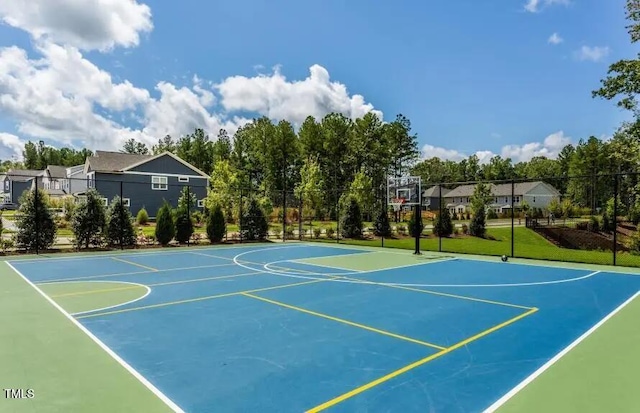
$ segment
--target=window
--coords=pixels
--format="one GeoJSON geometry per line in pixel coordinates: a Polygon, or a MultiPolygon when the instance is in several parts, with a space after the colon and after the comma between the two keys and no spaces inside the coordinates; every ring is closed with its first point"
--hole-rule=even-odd
{"type": "Polygon", "coordinates": [[[152,176],[152,190],[167,190],[168,188],[168,178],[165,176],[152,176]]]}
{"type": "Polygon", "coordinates": [[[101,198],[103,202],[104,206],[108,206],[108,198],[101,198]]]}
{"type": "Polygon", "coordinates": [[[130,199],[128,198],[122,198],[123,205],[127,207],[130,207],[130,199]]]}
{"type": "Polygon", "coordinates": [[[204,199],[202,199],[197,201],[197,207],[199,208],[203,208],[204,206],[204,199]]]}
{"type": "Polygon", "coordinates": [[[189,182],[189,177],[183,176],[179,176],[178,179],[179,182],[189,182]]]}
{"type": "Polygon", "coordinates": [[[5,180],[4,185],[5,191],[9,191],[10,187],[10,182],[9,180],[5,180]]]}
{"type": "Polygon", "coordinates": [[[88,188],[95,188],[95,174],[96,173],[92,172],[87,175],[88,184],[88,188]]]}
{"type": "Polygon", "coordinates": [[[535,197],[533,197],[533,201],[535,204],[536,200],[535,197]]]}

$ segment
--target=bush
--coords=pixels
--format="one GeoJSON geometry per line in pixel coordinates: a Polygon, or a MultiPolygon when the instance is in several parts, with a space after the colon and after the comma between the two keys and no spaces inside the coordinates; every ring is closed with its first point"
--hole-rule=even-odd
{"type": "Polygon", "coordinates": [[[640,205],[636,204],[629,208],[628,214],[627,217],[628,221],[629,221],[635,225],[638,225],[640,222],[640,205]]]}
{"type": "Polygon", "coordinates": [[[593,232],[598,232],[600,228],[600,224],[598,218],[594,216],[591,216],[589,221],[588,224],[588,231],[593,232]]]}
{"type": "Polygon", "coordinates": [[[145,225],[149,222],[149,217],[147,212],[145,208],[143,207],[137,214],[136,221],[138,225],[145,225]]]}
{"type": "Polygon", "coordinates": [[[333,238],[333,237],[335,233],[335,229],[331,227],[326,230],[326,234],[328,238],[333,238]]]}
{"type": "Polygon", "coordinates": [[[458,235],[460,231],[457,227],[454,227],[453,229],[453,233],[454,235],[458,235]]]}
{"type": "Polygon", "coordinates": [[[357,202],[355,198],[351,198],[350,200],[341,224],[341,233],[344,238],[361,238],[362,234],[363,222],[360,207],[357,202]]]}
{"type": "Polygon", "coordinates": [[[389,237],[391,236],[391,228],[388,216],[388,211],[384,206],[380,211],[376,218],[374,225],[374,233],[376,236],[389,237]]]}
{"type": "Polygon", "coordinates": [[[602,230],[606,232],[612,231],[614,228],[614,226],[612,222],[611,222],[607,213],[604,213],[602,217],[602,230]]]}
{"type": "Polygon", "coordinates": [[[211,243],[216,243],[221,242],[225,234],[226,230],[226,223],[224,215],[222,208],[219,204],[216,204],[213,209],[213,211],[208,214],[207,221],[207,226],[206,228],[207,236],[211,243]]]}
{"type": "Polygon", "coordinates": [[[319,227],[315,228],[314,227],[313,232],[314,238],[317,239],[320,237],[322,229],[319,227]]]}
{"type": "Polygon", "coordinates": [[[175,226],[173,221],[173,217],[171,208],[166,200],[158,211],[156,215],[156,220],[155,237],[160,244],[164,246],[168,245],[175,236],[175,226]]]}
{"type": "Polygon", "coordinates": [[[268,231],[268,225],[265,214],[255,199],[250,202],[249,208],[244,212],[240,230],[241,235],[244,240],[263,240],[266,238],[268,231]]]}
{"type": "Polygon", "coordinates": [[[203,214],[203,213],[199,211],[195,211],[191,213],[191,215],[192,219],[196,225],[200,225],[202,224],[204,219],[203,214]]]}
{"type": "Polygon", "coordinates": [[[470,235],[483,238],[486,234],[486,227],[485,212],[483,208],[481,208],[475,212],[470,224],[469,229],[469,233],[470,235]]]}
{"type": "Polygon", "coordinates": [[[175,224],[175,238],[180,244],[184,244],[188,242],[193,234],[194,230],[193,223],[190,217],[189,210],[185,208],[179,208],[176,213],[175,224]]]}
{"type": "Polygon", "coordinates": [[[463,234],[468,235],[469,233],[469,228],[467,224],[462,224],[461,229],[461,230],[463,234]]]}
{"type": "Polygon", "coordinates": [[[111,202],[111,204],[107,211],[107,241],[110,246],[132,246],[136,244],[136,234],[134,229],[130,212],[118,196],[116,196],[111,202]]]}
{"type": "Polygon", "coordinates": [[[486,215],[486,218],[489,219],[497,219],[498,217],[497,213],[493,209],[489,209],[486,215]]]}
{"type": "Polygon", "coordinates": [[[635,255],[640,255],[640,231],[635,231],[632,235],[630,241],[630,252],[635,255]]]}
{"type": "Polygon", "coordinates": [[[2,248],[3,253],[5,253],[10,249],[12,249],[15,245],[14,246],[14,241],[11,239],[2,239],[0,243],[0,247],[2,248]]]}
{"type": "Polygon", "coordinates": [[[63,212],[64,220],[69,221],[71,221],[71,219],[76,208],[76,204],[73,197],[68,197],[64,198],[63,205],[63,212]]]}
{"type": "Polygon", "coordinates": [[[75,237],[75,242],[78,248],[82,247],[87,248],[91,246],[100,246],[103,242],[106,230],[106,217],[105,206],[99,193],[94,189],[89,189],[86,194],[86,199],[80,203],[74,212],[71,222],[71,226],[75,237]]]}
{"type": "Polygon", "coordinates": [[[46,195],[43,191],[37,191],[37,197],[35,191],[25,191],[21,197],[20,202],[20,206],[16,224],[17,228],[16,241],[18,247],[29,251],[44,250],[48,249],[54,242],[56,234],[56,229],[53,217],[48,207],[48,199],[46,195]]]}
{"type": "Polygon", "coordinates": [[[408,226],[409,228],[409,232],[412,237],[420,237],[424,229],[424,225],[422,219],[421,214],[418,214],[417,221],[416,220],[416,216],[414,212],[411,216],[408,226]]]}
{"type": "Polygon", "coordinates": [[[442,236],[446,237],[451,235],[453,231],[453,227],[449,213],[449,209],[443,209],[441,214],[436,215],[433,228],[433,234],[437,236],[442,236]]]}

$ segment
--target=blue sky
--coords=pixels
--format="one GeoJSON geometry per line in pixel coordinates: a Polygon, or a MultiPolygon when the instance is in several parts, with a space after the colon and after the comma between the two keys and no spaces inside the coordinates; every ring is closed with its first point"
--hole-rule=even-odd
{"type": "Polygon", "coordinates": [[[86,8],[80,0],[32,0],[26,8],[21,0],[5,0],[0,8],[0,115],[0,158],[17,154],[24,139],[43,139],[52,145],[86,145],[94,149],[114,149],[131,137],[150,143],[168,133],[178,136],[202,125],[214,136],[220,127],[232,130],[254,116],[265,115],[298,123],[308,114],[319,117],[336,109],[353,118],[374,109],[391,121],[400,112],[410,118],[426,156],[437,155],[455,159],[475,153],[486,156],[501,154],[521,161],[539,153],[554,156],[563,144],[591,136],[609,137],[627,116],[612,103],[590,97],[611,62],[636,55],[625,32],[624,0],[557,0],[417,2],[326,1],[320,2],[241,0],[230,2],[114,0],[86,8]]]}

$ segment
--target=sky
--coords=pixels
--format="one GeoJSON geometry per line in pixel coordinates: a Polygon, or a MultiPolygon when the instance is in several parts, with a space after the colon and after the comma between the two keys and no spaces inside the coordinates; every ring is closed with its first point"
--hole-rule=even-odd
{"type": "Polygon", "coordinates": [[[24,142],[42,140],[53,146],[115,150],[131,137],[151,145],[167,134],[177,138],[201,126],[213,139],[222,127],[231,133],[257,116],[288,120],[297,126],[310,114],[319,119],[330,112],[340,112],[354,119],[372,110],[389,123],[400,113],[410,118],[423,156],[458,160],[476,153],[483,162],[495,154],[522,162],[539,155],[555,157],[562,147],[593,135],[607,140],[628,116],[611,102],[591,97],[612,62],[637,56],[625,29],[624,0],[478,0],[373,2],[369,0],[307,2],[296,0],[240,0],[207,2],[192,0],[1,0],[0,5],[0,159],[20,159],[24,142]]]}

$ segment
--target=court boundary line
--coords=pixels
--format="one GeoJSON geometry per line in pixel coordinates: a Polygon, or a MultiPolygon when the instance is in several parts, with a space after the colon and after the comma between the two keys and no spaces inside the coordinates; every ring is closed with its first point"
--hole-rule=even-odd
{"type": "Polygon", "coordinates": [[[153,272],[157,272],[159,270],[156,268],[152,267],[134,262],[134,261],[127,260],[119,257],[110,257],[111,260],[117,261],[142,268],[149,270],[153,272]]]}
{"type": "Polygon", "coordinates": [[[94,280],[92,281],[73,281],[61,283],[57,283],[47,284],[48,285],[58,284],[77,283],[103,283],[122,284],[126,284],[130,286],[126,287],[102,289],[85,291],[80,291],[55,295],[48,295],[53,299],[57,298],[77,296],[87,294],[116,291],[132,290],[135,288],[132,286],[138,287],[142,287],[150,291],[150,286],[138,283],[122,281],[110,281],[94,280]]]}
{"type": "Polygon", "coordinates": [[[10,263],[5,261],[6,264],[30,286],[43,297],[56,309],[65,316],[68,320],[85,334],[96,344],[139,381],[150,391],[176,413],[185,413],[183,409],[170,399],[141,374],[131,366],[114,351],[105,344],[52,299],[20,272],[10,263]]]}
{"type": "Polygon", "coordinates": [[[553,357],[510,390],[500,398],[483,411],[483,413],[493,413],[505,404],[513,397],[547,370],[587,338],[635,299],[640,296],[640,291],[638,291],[609,313],[589,329],[577,338],[553,357]]]}
{"type": "Polygon", "coordinates": [[[506,327],[524,318],[537,312],[538,308],[533,307],[529,310],[492,327],[488,328],[475,335],[465,339],[439,352],[418,360],[399,369],[393,371],[381,377],[340,395],[330,400],[305,411],[305,413],[317,413],[327,409],[368,390],[434,360],[454,351],[505,327],[506,327]]]}
{"type": "Polygon", "coordinates": [[[242,293],[241,295],[257,300],[265,302],[284,308],[307,314],[332,321],[338,322],[343,324],[390,337],[420,345],[434,349],[441,350],[441,351],[447,348],[432,343],[391,332],[366,325],[341,318],[303,308],[271,299],[252,294],[253,293],[242,293]]]}

